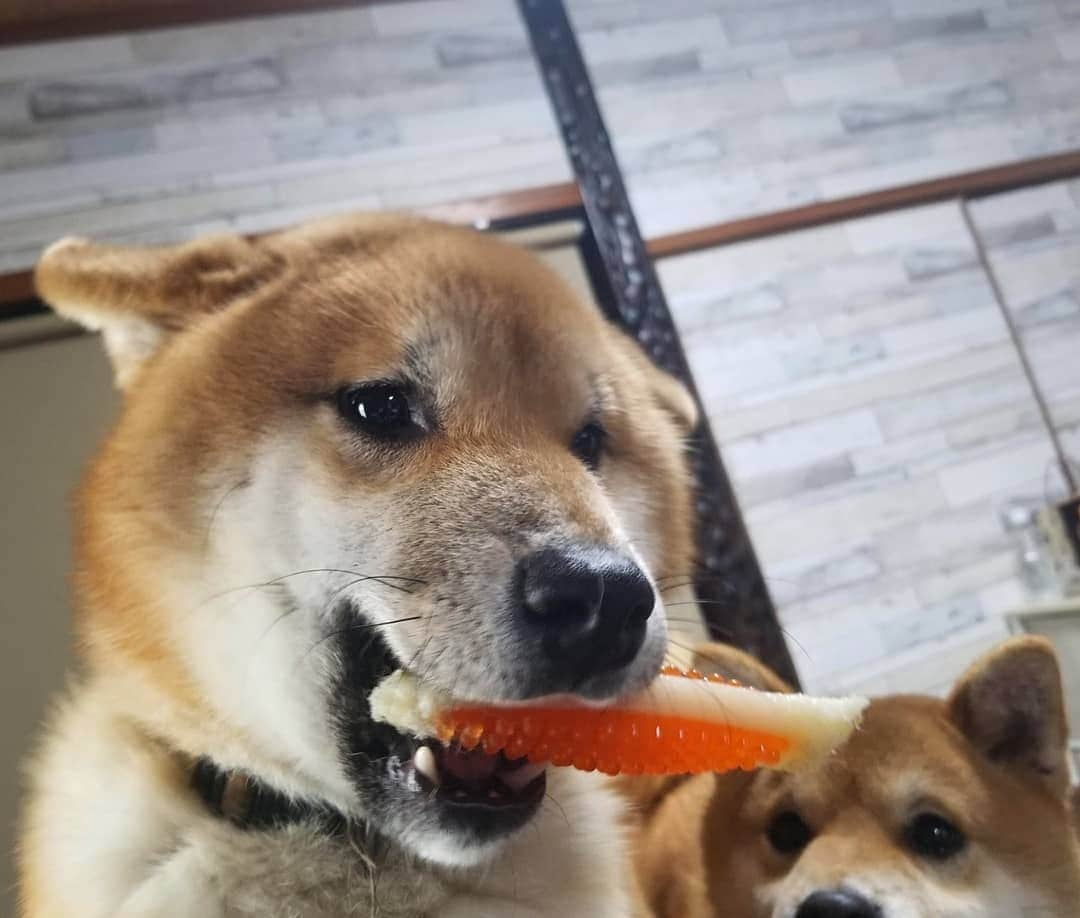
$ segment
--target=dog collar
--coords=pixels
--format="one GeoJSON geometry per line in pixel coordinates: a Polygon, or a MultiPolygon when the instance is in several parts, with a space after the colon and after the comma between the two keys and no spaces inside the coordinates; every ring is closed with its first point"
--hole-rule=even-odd
{"type": "Polygon", "coordinates": [[[340,811],[326,803],[292,798],[275,790],[251,775],[241,771],[224,769],[208,757],[201,757],[194,762],[191,774],[191,786],[213,814],[244,830],[268,830],[296,824],[315,824],[330,835],[341,835],[347,832],[349,825],[347,818],[340,811]]]}

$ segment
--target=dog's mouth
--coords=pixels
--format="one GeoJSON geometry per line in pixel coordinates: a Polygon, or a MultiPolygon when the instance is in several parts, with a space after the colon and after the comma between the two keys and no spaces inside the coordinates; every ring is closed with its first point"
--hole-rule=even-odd
{"type": "Polygon", "coordinates": [[[400,739],[399,754],[393,761],[389,776],[403,787],[410,797],[433,817],[440,828],[458,838],[484,843],[503,838],[520,829],[536,814],[547,790],[546,766],[508,757],[502,752],[491,754],[478,747],[466,749],[456,742],[441,743],[431,738],[419,739],[394,731],[400,739]]]}
{"type": "Polygon", "coordinates": [[[429,841],[440,835],[456,839],[466,848],[496,842],[520,830],[536,815],[547,791],[546,767],[520,759],[513,760],[500,753],[491,755],[478,748],[466,750],[456,743],[443,744],[431,739],[419,740],[384,724],[375,724],[379,741],[362,749],[354,747],[348,755],[354,766],[378,783],[381,803],[375,806],[391,823],[402,818],[424,827],[420,832],[429,841]]]}
{"type": "Polygon", "coordinates": [[[378,683],[401,666],[381,637],[368,634],[354,649],[347,644],[356,630],[343,631],[344,667],[340,691],[334,694],[341,708],[338,713],[344,757],[356,780],[378,795],[389,823],[409,812],[427,834],[437,827],[466,845],[496,841],[518,831],[535,815],[546,792],[546,768],[499,754],[488,755],[479,748],[467,751],[454,743],[442,744],[432,739],[421,740],[371,718],[368,696],[378,683]]]}
{"type": "Polygon", "coordinates": [[[501,753],[490,755],[479,749],[466,751],[456,744],[445,746],[429,742],[416,748],[409,765],[421,790],[452,808],[498,811],[535,808],[544,794],[546,785],[546,766],[530,763],[526,759],[510,760],[501,753]]]}

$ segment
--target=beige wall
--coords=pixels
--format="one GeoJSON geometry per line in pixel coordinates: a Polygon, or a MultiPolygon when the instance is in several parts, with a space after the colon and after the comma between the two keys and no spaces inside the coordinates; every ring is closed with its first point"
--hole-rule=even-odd
{"type": "MultiPolygon", "coordinates": [[[[21,760],[32,742],[49,698],[61,684],[70,659],[70,610],[67,578],[71,565],[68,500],[80,470],[108,424],[117,404],[106,360],[95,337],[80,336],[11,345],[14,335],[30,329],[55,332],[60,323],[51,320],[16,320],[0,326],[0,429],[3,441],[0,464],[3,535],[0,553],[0,619],[3,629],[0,645],[0,719],[4,738],[0,750],[0,842],[6,852],[12,847],[21,760]]],[[[0,858],[0,915],[14,910],[3,901],[14,880],[9,857],[0,858]]]]}

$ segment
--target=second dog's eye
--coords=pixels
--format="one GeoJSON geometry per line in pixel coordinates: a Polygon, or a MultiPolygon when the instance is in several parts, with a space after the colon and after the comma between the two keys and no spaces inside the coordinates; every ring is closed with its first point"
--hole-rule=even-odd
{"type": "Polygon", "coordinates": [[[960,853],[966,846],[967,840],[962,830],[941,816],[930,812],[924,812],[918,814],[905,830],[905,839],[909,848],[920,856],[934,860],[944,861],[960,853]]]}
{"type": "Polygon", "coordinates": [[[596,422],[591,422],[584,425],[575,435],[571,444],[571,449],[574,453],[589,469],[594,470],[598,467],[605,443],[606,433],[602,427],[596,422]]]}
{"type": "Polygon", "coordinates": [[[796,811],[788,810],[780,813],[774,817],[767,829],[768,840],[775,850],[782,854],[795,854],[802,850],[813,839],[813,831],[796,811]]]}
{"type": "Polygon", "coordinates": [[[387,383],[374,383],[366,385],[342,388],[338,393],[337,404],[340,414],[349,422],[367,434],[387,438],[395,438],[406,434],[412,430],[414,423],[408,399],[401,386],[387,383]]]}

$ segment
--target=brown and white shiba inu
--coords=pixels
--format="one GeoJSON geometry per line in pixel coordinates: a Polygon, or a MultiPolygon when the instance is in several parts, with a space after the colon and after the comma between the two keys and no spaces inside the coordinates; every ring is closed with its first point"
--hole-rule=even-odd
{"type": "MultiPolygon", "coordinates": [[[[1075,918],[1080,914],[1080,852],[1070,805],[1065,754],[1067,733],[1059,668],[1049,643],[1031,637],[1012,639],[974,664],[945,701],[919,696],[891,696],[872,700],[859,731],[825,764],[794,776],[768,771],[627,784],[639,807],[639,833],[635,856],[646,913],[667,918],[1075,918]]],[[[756,661],[732,649],[713,644],[698,664],[771,690],[785,690],[778,678],[756,661]]]]}
{"type": "Polygon", "coordinates": [[[623,916],[629,909],[614,797],[585,776],[425,745],[370,720],[367,695],[380,677],[403,665],[456,695],[497,702],[562,691],[599,699],[634,690],[655,676],[665,651],[665,619],[657,581],[691,569],[690,485],[680,444],[696,418],[692,398],[532,256],[486,235],[406,217],[370,216],[326,221],[250,241],[224,236],[166,249],[126,249],[67,239],[47,251],[36,273],[40,293],[60,312],[102,333],[126,399],[123,413],[77,494],[77,620],[85,662],[52,718],[41,748],[28,767],[30,786],[19,851],[22,913],[27,916],[406,916],[623,916]]]}

